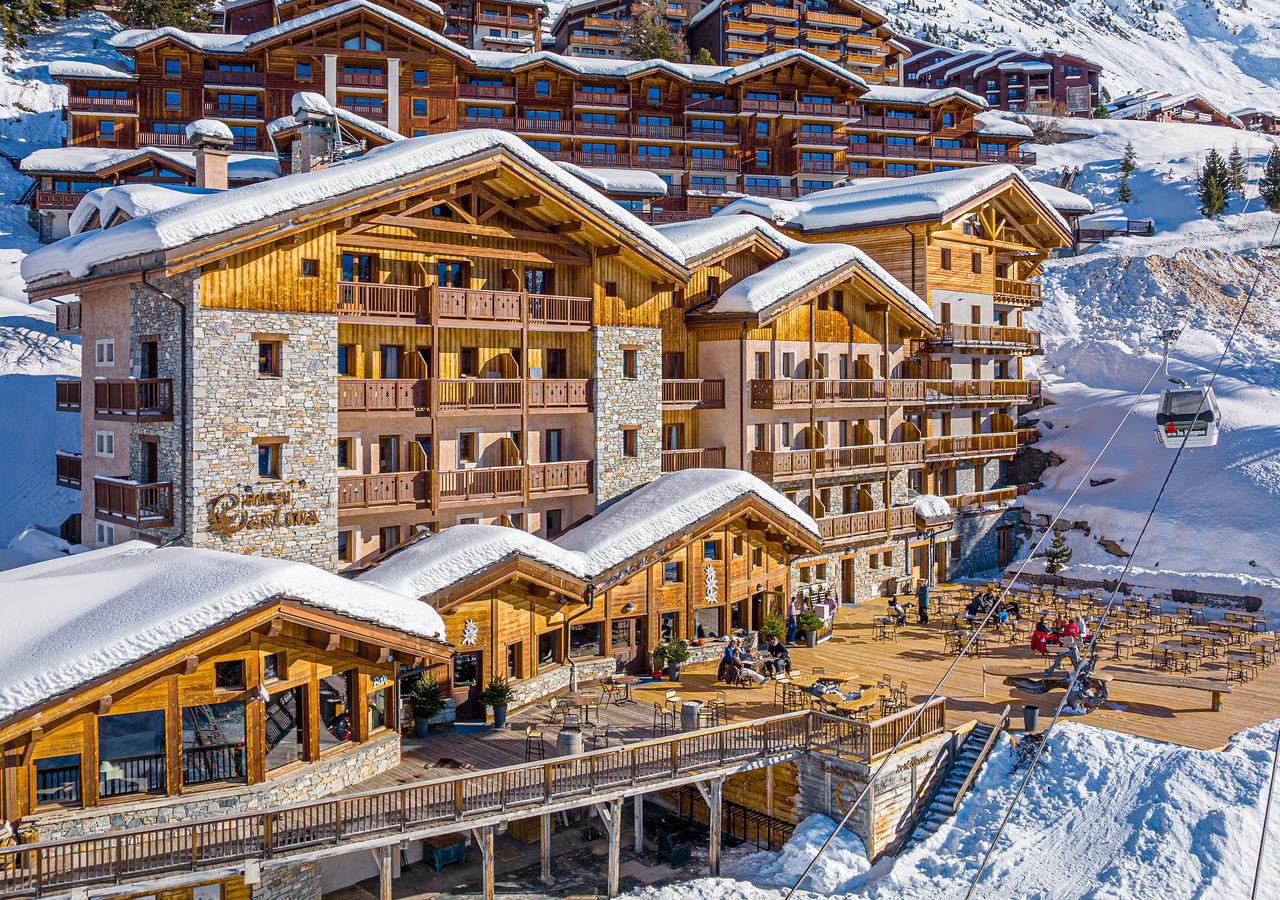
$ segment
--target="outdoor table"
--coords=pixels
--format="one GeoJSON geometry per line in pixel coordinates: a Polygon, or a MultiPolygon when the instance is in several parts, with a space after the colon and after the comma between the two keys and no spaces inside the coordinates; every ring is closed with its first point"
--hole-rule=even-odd
{"type": "Polygon", "coordinates": [[[573,706],[581,712],[582,716],[582,723],[585,725],[592,725],[590,717],[590,712],[592,707],[597,705],[599,700],[599,695],[594,692],[586,692],[578,691],[565,696],[573,706]]]}
{"type": "Polygon", "coordinates": [[[1274,638],[1262,638],[1251,642],[1250,647],[1256,651],[1260,652],[1264,663],[1269,665],[1274,662],[1278,641],[1274,638]]]}
{"type": "Polygon", "coordinates": [[[876,631],[875,637],[877,640],[888,641],[888,636],[887,630],[889,624],[895,620],[889,616],[878,616],[873,619],[873,623],[876,631]]]}
{"type": "Polygon", "coordinates": [[[1182,663],[1181,668],[1185,671],[1192,671],[1191,660],[1200,656],[1200,649],[1183,643],[1179,641],[1166,641],[1157,645],[1157,649],[1162,652],[1162,665],[1172,669],[1179,668],[1176,664],[1177,657],[1181,657],[1182,663]]]}
{"type": "Polygon", "coordinates": [[[1231,642],[1231,637],[1226,634],[1205,629],[1191,629],[1183,632],[1183,636],[1197,639],[1209,648],[1211,655],[1216,656],[1220,655],[1225,645],[1231,642]]]}
{"type": "Polygon", "coordinates": [[[624,696],[614,701],[616,705],[635,702],[631,695],[632,687],[637,684],[641,683],[642,679],[637,676],[627,675],[614,676],[613,683],[624,687],[624,696]]]}

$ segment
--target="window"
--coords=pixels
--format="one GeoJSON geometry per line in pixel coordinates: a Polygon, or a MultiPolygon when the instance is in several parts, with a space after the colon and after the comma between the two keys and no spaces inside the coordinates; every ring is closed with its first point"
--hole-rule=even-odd
{"type": "Polygon", "coordinates": [[[630,379],[634,379],[638,378],[638,349],[632,348],[624,348],[622,351],[622,374],[624,378],[630,379]]]}
{"type": "Polygon", "coordinates": [[[282,652],[268,654],[263,657],[263,680],[266,681],[278,680],[288,673],[282,652]]]}
{"type": "Polygon", "coordinates": [[[454,660],[453,687],[467,687],[474,686],[478,683],[480,666],[480,653],[467,653],[455,655],[454,660]]]}
{"type": "Polygon", "coordinates": [[[718,560],[721,558],[720,551],[720,541],[714,540],[705,540],[703,543],[703,556],[704,560],[718,560]]]}
{"type": "Polygon", "coordinates": [[[244,665],[243,660],[231,660],[214,663],[214,685],[217,690],[241,690],[245,688],[244,665]]]}
{"type": "Polygon", "coordinates": [[[370,283],[376,281],[377,265],[377,257],[369,254],[350,254],[344,253],[341,257],[341,281],[348,282],[370,283]]]}
{"type": "Polygon", "coordinates": [[[380,553],[385,553],[397,546],[400,541],[400,527],[397,525],[385,526],[379,529],[379,547],[380,553]]]}
{"type": "Polygon", "coordinates": [[[96,366],[109,366],[114,365],[115,361],[114,349],[115,345],[114,339],[100,339],[95,342],[95,362],[96,366]]]}
{"type": "Polygon", "coordinates": [[[177,90],[166,90],[164,93],[164,106],[167,111],[175,111],[180,110],[182,105],[181,100],[181,92],[177,90]]]}
{"type": "Polygon", "coordinates": [[[559,642],[560,634],[558,630],[544,633],[538,635],[537,652],[537,662],[539,667],[559,662],[559,642]]]}
{"type": "Polygon", "coordinates": [[[260,479],[281,479],[281,444],[276,442],[269,443],[259,443],[257,449],[257,456],[258,474],[260,479]]]}
{"type": "Polygon", "coordinates": [[[942,126],[945,128],[950,128],[955,126],[955,114],[950,112],[944,112],[942,115],[942,126]]]}
{"type": "Polygon", "coordinates": [[[282,691],[272,691],[264,707],[265,722],[272,723],[264,731],[265,769],[270,772],[304,758],[304,739],[303,718],[306,705],[302,686],[282,691]]]}
{"type": "Polygon", "coordinates": [[[353,687],[354,671],[330,675],[319,680],[319,742],[321,751],[353,739],[350,714],[350,705],[354,692],[353,687]]]}
{"type": "Polygon", "coordinates": [[[426,117],[428,114],[428,105],[426,99],[418,98],[414,98],[412,102],[412,115],[415,117],[426,117]]]}
{"type": "Polygon", "coordinates": [[[769,151],[766,149],[758,149],[756,152],[756,164],[763,167],[769,165],[769,151]]]}
{"type": "Polygon", "coordinates": [[[99,796],[103,798],[145,793],[164,793],[166,789],[165,772],[165,714],[162,709],[117,715],[99,716],[98,722],[99,796]]]}
{"type": "Polygon", "coordinates": [[[182,71],[182,64],[180,59],[172,58],[166,58],[163,63],[163,69],[165,77],[174,78],[181,77],[182,71]]]}
{"type": "Polygon", "coordinates": [[[624,457],[631,458],[636,458],[638,455],[638,428],[634,426],[622,428],[622,452],[624,457]]]}
{"type": "Polygon", "coordinates": [[[245,746],[246,742],[245,705],[241,700],[182,708],[182,776],[184,786],[241,780],[246,777],[245,746]]]}
{"type": "Polygon", "coordinates": [[[950,248],[941,248],[940,253],[940,268],[948,271],[952,269],[952,253],[950,248]]]}
{"type": "Polygon", "coordinates": [[[477,373],[477,348],[473,347],[462,347],[459,351],[459,375],[463,377],[475,377],[477,373]]]}
{"type": "Polygon", "coordinates": [[[563,452],[564,434],[563,429],[548,429],[545,433],[544,458],[544,462],[559,462],[563,460],[563,452]]]}
{"type": "Polygon", "coordinates": [[[769,120],[757,120],[756,125],[756,137],[767,138],[769,135],[769,120]]]}
{"type": "Polygon", "coordinates": [[[657,87],[648,87],[646,95],[649,103],[661,103],[661,89],[657,87]]]}
{"type": "Polygon", "coordinates": [[[108,120],[100,120],[98,124],[99,126],[99,138],[103,140],[111,140],[115,139],[116,122],[108,120]]]}
{"type": "Polygon", "coordinates": [[[356,35],[343,39],[342,46],[344,49],[348,49],[374,51],[380,51],[383,49],[381,41],[375,38],[361,35],[356,35]]]}
{"type": "Polygon", "coordinates": [[[299,61],[295,66],[295,79],[299,81],[306,81],[308,82],[312,80],[312,63],[299,61]]]}
{"type": "Polygon", "coordinates": [[[81,803],[80,788],[80,774],[81,756],[77,754],[38,759],[35,763],[36,775],[36,806],[47,805],[77,806],[81,803]]]}
{"type": "Polygon", "coordinates": [[[971,255],[971,269],[973,274],[981,274],[983,270],[982,265],[982,253],[978,251],[974,251],[971,255]]]}
{"type": "Polygon", "coordinates": [[[753,426],[754,433],[753,438],[753,449],[762,451],[767,449],[767,426],[763,424],[757,424],[753,426]]]}
{"type": "Polygon", "coordinates": [[[717,276],[707,276],[707,295],[709,299],[716,299],[720,294],[720,278],[717,276]]]}
{"type": "Polygon", "coordinates": [[[356,456],[355,449],[355,439],[352,437],[340,437],[337,442],[336,449],[336,459],[338,468],[346,470],[354,469],[356,456]]]}
{"type": "Polygon", "coordinates": [[[337,554],[339,562],[349,563],[354,561],[354,548],[353,533],[350,531],[339,531],[337,537],[337,554]]]}
{"type": "Polygon", "coordinates": [[[260,377],[282,377],[282,341],[276,340],[258,340],[258,373],[260,377]]]}
{"type": "Polygon", "coordinates": [[[563,533],[563,510],[559,509],[549,509],[544,512],[544,525],[547,539],[553,539],[563,533]]]}
{"type": "Polygon", "coordinates": [[[474,432],[459,432],[457,441],[459,465],[474,464],[478,457],[478,434],[474,432]]]}
{"type": "Polygon", "coordinates": [[[424,87],[428,86],[428,71],[424,69],[420,69],[414,68],[412,75],[412,84],[416,87],[424,87]]]}
{"type": "Polygon", "coordinates": [[[105,458],[114,458],[115,437],[114,432],[108,431],[95,431],[95,456],[105,458]]]}
{"type": "Polygon", "coordinates": [[[571,625],[569,636],[569,656],[575,659],[599,656],[601,650],[602,622],[571,625]]]}
{"type": "Polygon", "coordinates": [[[100,547],[111,546],[115,544],[115,530],[114,525],[105,523],[98,522],[96,525],[96,544],[100,547]]]}
{"type": "Polygon", "coordinates": [[[301,276],[305,278],[313,278],[319,276],[319,260],[310,258],[303,258],[301,261],[301,276]]]}
{"type": "Polygon", "coordinates": [[[679,562],[665,562],[663,565],[663,579],[665,583],[679,583],[683,582],[683,565],[679,562]]]}
{"type": "Polygon", "coordinates": [[[468,287],[467,280],[466,262],[457,261],[439,261],[437,265],[437,284],[442,287],[459,288],[464,288],[468,287]]]}
{"type": "Polygon", "coordinates": [[[540,97],[546,97],[550,96],[550,85],[548,80],[535,80],[535,96],[540,97]]]}
{"type": "Polygon", "coordinates": [[[342,344],[337,347],[337,364],[338,374],[343,375],[354,375],[355,348],[351,345],[342,344]]]}
{"type": "Polygon", "coordinates": [[[618,288],[616,282],[608,281],[604,283],[604,294],[609,297],[615,297],[619,296],[618,288]]]}

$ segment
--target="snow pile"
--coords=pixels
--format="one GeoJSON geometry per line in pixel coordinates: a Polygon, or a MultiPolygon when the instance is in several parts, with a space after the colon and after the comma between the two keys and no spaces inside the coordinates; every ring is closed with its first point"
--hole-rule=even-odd
{"type": "Polygon", "coordinates": [[[214,141],[230,144],[234,141],[234,137],[229,126],[220,121],[212,119],[198,119],[186,125],[185,134],[188,140],[194,141],[198,138],[210,139],[214,141]]]}
{"type": "Polygon", "coordinates": [[[217,193],[216,189],[149,183],[138,183],[99,188],[87,193],[72,213],[68,223],[71,235],[79,233],[96,220],[99,227],[105,227],[117,214],[129,220],[190,201],[194,197],[217,193]]]}
{"type": "MultiPolygon", "coordinates": [[[[728,875],[760,885],[785,888],[794,884],[823,844],[835,831],[837,823],[823,814],[813,814],[797,825],[792,836],[777,853],[767,852],[753,854],[727,868],[728,875]]],[[[840,830],[806,880],[806,888],[825,895],[841,894],[851,890],[870,867],[864,843],[850,830],[845,828],[840,830]]]]}
{"type": "Polygon", "coordinates": [[[292,112],[295,117],[301,112],[307,112],[322,116],[330,116],[334,114],[334,107],[319,93],[303,91],[295,93],[292,98],[291,107],[292,112]]]}
{"type": "Polygon", "coordinates": [[[366,584],[360,584],[304,563],[210,550],[157,546],[135,541],[0,573],[0,616],[8,623],[0,650],[0,719],[213,628],[275,598],[290,598],[346,616],[424,638],[443,638],[444,626],[440,616],[428,604],[366,584]]]}
{"type": "Polygon", "coordinates": [[[920,494],[913,500],[913,507],[916,515],[926,520],[946,518],[952,514],[952,510],[947,500],[942,497],[931,494],[920,494]]]}
{"type": "Polygon", "coordinates": [[[566,162],[557,162],[557,164],[583,181],[603,192],[630,194],[656,197],[665,196],[669,186],[660,176],[653,172],[640,169],[633,169],[582,167],[566,162]]]}
{"type": "Polygon", "coordinates": [[[0,572],[78,552],[83,552],[85,548],[79,545],[73,545],[58,537],[42,530],[28,527],[10,541],[7,547],[0,550],[0,572]]]}

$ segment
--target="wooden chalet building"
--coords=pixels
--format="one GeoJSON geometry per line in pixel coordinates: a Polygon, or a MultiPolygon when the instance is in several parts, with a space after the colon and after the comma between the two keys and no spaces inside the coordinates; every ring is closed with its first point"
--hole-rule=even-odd
{"type": "Polygon", "coordinates": [[[1275,134],[1280,133],[1280,118],[1274,110],[1264,109],[1253,107],[1246,107],[1234,111],[1230,114],[1232,119],[1237,120],[1244,129],[1267,134],[1275,134]]]}
{"type": "Polygon", "coordinates": [[[1090,118],[1100,102],[1100,66],[1075,54],[1010,49],[962,51],[911,41],[914,52],[903,61],[904,85],[925,89],[952,87],[962,89],[985,99],[990,107],[1013,112],[1056,114],[1090,118]]]}
{"type": "MultiPolygon", "coordinates": [[[[417,136],[492,126],[518,135],[550,159],[592,168],[653,171],[669,185],[666,196],[648,211],[656,221],[704,216],[738,192],[788,197],[869,176],[896,176],[996,161],[1030,164],[1035,156],[1020,149],[1028,136],[984,117],[985,101],[959,90],[915,91],[890,85],[867,86],[865,79],[801,48],[761,56],[740,65],[715,68],[648,62],[585,60],[551,54],[477,54],[389,7],[362,0],[347,1],[248,35],[189,34],[171,29],[121,33],[112,43],[134,63],[124,82],[106,67],[76,68],[61,77],[70,87],[68,146],[191,149],[185,126],[200,117],[222,120],[231,128],[236,149],[281,150],[273,140],[276,123],[291,116],[295,95],[308,92],[320,95],[346,119],[368,122],[365,131],[417,136]]],[[[388,139],[366,133],[369,146],[388,139]]]]}
{"type": "MultiPolygon", "coordinates": [[[[631,21],[632,0],[570,0],[563,8],[550,28],[555,52],[570,56],[625,59],[627,55],[624,45],[624,34],[631,21]]],[[[665,0],[656,6],[668,28],[684,38],[690,21],[704,5],[702,0],[665,0]]]]}
{"type": "Polygon", "coordinates": [[[706,48],[719,63],[736,66],[786,49],[801,49],[841,66],[871,84],[902,85],[901,61],[910,50],[888,27],[885,16],[871,7],[851,0],[819,0],[798,4],[789,3],[729,2],[725,0],[711,0],[690,20],[688,38],[691,49],[706,48]]]}
{"type": "Polygon", "coordinates": [[[1108,103],[1109,117],[1161,122],[1214,125],[1231,128],[1245,128],[1241,121],[1199,94],[1172,94],[1166,91],[1148,90],[1120,97],[1108,103]]]}

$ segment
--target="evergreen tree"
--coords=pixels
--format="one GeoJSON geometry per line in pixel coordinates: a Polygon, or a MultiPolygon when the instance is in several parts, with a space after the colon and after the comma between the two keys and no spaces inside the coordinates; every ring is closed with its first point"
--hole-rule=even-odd
{"type": "Polygon", "coordinates": [[[1110,115],[1109,109],[1105,102],[1100,101],[1093,111],[1093,118],[1098,119],[1107,119],[1110,115]]]}
{"type": "Polygon", "coordinates": [[[1055,594],[1058,583],[1057,576],[1066,568],[1072,557],[1072,553],[1060,526],[1055,526],[1054,535],[1049,547],[1045,553],[1045,570],[1047,574],[1054,578],[1055,594]]]}
{"type": "Polygon", "coordinates": [[[1230,189],[1238,194],[1243,198],[1247,177],[1247,165],[1238,144],[1234,144],[1228,158],[1228,168],[1230,189]]]}
{"type": "Polygon", "coordinates": [[[1215,148],[1210,150],[1197,178],[1197,195],[1200,201],[1200,210],[1205,217],[1213,219],[1226,211],[1228,193],[1230,189],[1230,175],[1227,165],[1215,148]]]}
{"type": "Polygon", "coordinates": [[[715,65],[715,59],[706,47],[702,47],[694,54],[691,60],[692,63],[702,65],[715,65]]]}
{"type": "Polygon", "coordinates": [[[1121,172],[1118,195],[1119,202],[1128,203],[1132,201],[1132,190],[1130,182],[1131,173],[1136,169],[1136,152],[1131,140],[1126,145],[1120,167],[1121,172]]]}
{"type": "Polygon", "coordinates": [[[1259,184],[1259,192],[1268,209],[1274,212],[1280,212],[1280,148],[1273,148],[1266,161],[1259,184]]]}
{"type": "Polygon", "coordinates": [[[122,0],[120,11],[121,22],[128,28],[150,29],[168,26],[191,31],[208,30],[212,5],[210,0],[122,0]]]}
{"type": "Polygon", "coordinates": [[[633,60],[661,59],[676,62],[688,61],[688,48],[682,35],[672,32],[666,25],[656,0],[635,0],[631,6],[631,18],[623,33],[623,43],[626,57],[633,60]]]}
{"type": "Polygon", "coordinates": [[[0,7],[0,37],[6,47],[12,48],[25,46],[28,37],[64,17],[74,16],[93,8],[94,0],[14,0],[0,7]]]}

